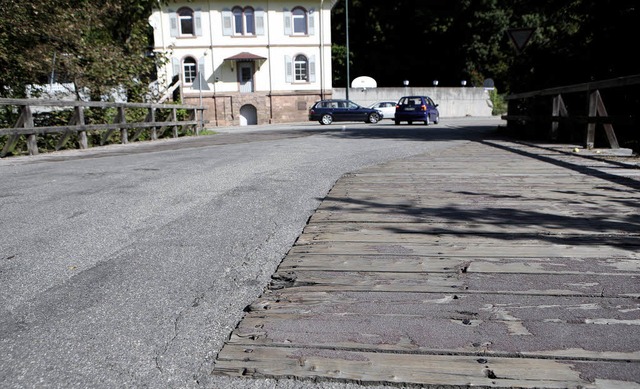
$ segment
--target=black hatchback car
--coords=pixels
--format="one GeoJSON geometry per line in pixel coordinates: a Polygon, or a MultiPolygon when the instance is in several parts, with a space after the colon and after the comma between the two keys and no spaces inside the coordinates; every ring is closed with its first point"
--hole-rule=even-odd
{"type": "Polygon", "coordinates": [[[383,114],[378,110],[361,106],[354,102],[349,100],[339,99],[318,100],[309,110],[308,116],[310,121],[317,121],[325,126],[335,121],[362,121],[366,123],[376,123],[381,120],[383,114]]]}
{"type": "Polygon", "coordinates": [[[394,120],[396,125],[399,125],[401,121],[405,121],[411,124],[415,121],[424,122],[425,126],[433,123],[438,125],[439,117],[438,105],[428,96],[405,96],[400,98],[396,106],[396,110],[394,120]]]}

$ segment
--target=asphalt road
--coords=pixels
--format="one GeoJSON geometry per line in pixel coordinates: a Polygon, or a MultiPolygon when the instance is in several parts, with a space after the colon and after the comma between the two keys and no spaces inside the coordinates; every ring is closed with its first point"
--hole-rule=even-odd
{"type": "Polygon", "coordinates": [[[216,354],[243,316],[243,310],[261,294],[277,267],[333,184],[344,174],[384,162],[452,147],[473,138],[493,136],[500,119],[461,118],[444,120],[438,125],[395,126],[386,122],[370,125],[352,123],[327,126],[310,123],[295,125],[221,129],[220,134],[64,152],[28,157],[0,158],[0,232],[0,387],[5,388],[335,388],[346,389],[363,387],[355,383],[231,379],[210,375],[216,354]]]}

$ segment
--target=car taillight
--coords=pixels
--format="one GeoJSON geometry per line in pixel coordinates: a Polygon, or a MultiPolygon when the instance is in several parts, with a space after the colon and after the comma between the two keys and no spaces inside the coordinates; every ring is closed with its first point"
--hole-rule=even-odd
{"type": "Polygon", "coordinates": [[[422,104],[424,105],[421,105],[421,110],[423,111],[427,111],[427,109],[426,105],[422,104]]]}

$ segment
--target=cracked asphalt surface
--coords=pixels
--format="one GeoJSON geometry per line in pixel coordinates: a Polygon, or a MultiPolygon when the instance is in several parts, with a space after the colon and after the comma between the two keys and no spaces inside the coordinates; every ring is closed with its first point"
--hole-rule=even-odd
{"type": "Polygon", "coordinates": [[[492,135],[502,120],[495,118],[444,119],[438,126],[395,126],[385,122],[374,125],[351,123],[328,126],[309,124],[220,129],[219,134],[196,137],[0,159],[0,230],[0,386],[4,388],[286,388],[348,389],[363,388],[358,383],[236,379],[210,375],[216,355],[243,315],[243,310],[262,293],[276,269],[328,191],[343,174],[385,162],[455,146],[470,139],[492,135]]]}

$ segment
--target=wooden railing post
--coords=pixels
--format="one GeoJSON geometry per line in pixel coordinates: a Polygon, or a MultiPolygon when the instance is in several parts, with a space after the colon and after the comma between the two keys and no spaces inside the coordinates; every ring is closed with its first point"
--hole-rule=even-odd
{"type": "Polygon", "coordinates": [[[554,119],[558,117],[568,117],[569,115],[561,95],[559,94],[553,98],[553,102],[552,115],[555,118],[552,119],[551,138],[553,140],[557,140],[558,136],[559,120],[554,119]]]}
{"type": "MultiPolygon", "coordinates": [[[[155,123],[156,119],[155,113],[155,109],[152,105],[149,110],[149,121],[155,123]]],[[[157,127],[152,127],[151,130],[151,139],[153,140],[158,140],[157,127]]]]}
{"type": "MultiPolygon", "coordinates": [[[[88,144],[87,131],[83,129],[78,132],[78,141],[80,149],[88,149],[88,144]]],[[[84,107],[80,106],[75,108],[77,117],[77,124],[84,126],[85,124],[84,107]]]]}
{"type": "MultiPolygon", "coordinates": [[[[36,134],[32,133],[27,135],[27,148],[30,155],[38,155],[37,139],[36,134]]],[[[34,127],[33,115],[30,107],[25,105],[23,109],[25,119],[24,122],[24,127],[34,127]]]]}
{"type": "MultiPolygon", "coordinates": [[[[177,120],[177,110],[178,109],[174,108],[172,110],[172,115],[171,117],[173,122],[176,122],[177,120]]],[[[173,137],[176,138],[178,137],[178,126],[174,124],[172,129],[173,131],[173,137]]]]}
{"type": "MultiPolygon", "coordinates": [[[[119,106],[118,109],[118,115],[119,123],[126,124],[125,107],[123,106],[119,106]]],[[[121,143],[123,144],[127,144],[128,142],[128,128],[124,127],[120,129],[121,135],[121,143]]]]}

